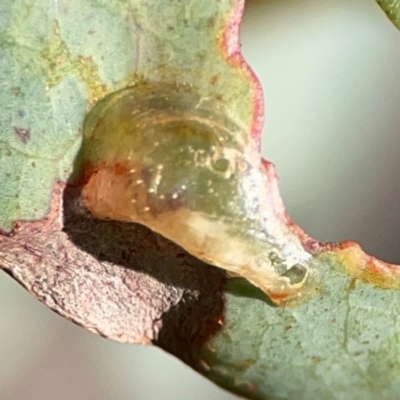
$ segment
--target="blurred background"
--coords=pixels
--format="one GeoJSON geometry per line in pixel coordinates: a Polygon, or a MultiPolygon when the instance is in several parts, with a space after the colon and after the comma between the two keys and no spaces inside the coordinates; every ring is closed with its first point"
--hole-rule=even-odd
{"type": "MultiPolygon", "coordinates": [[[[347,239],[359,242],[366,251],[387,261],[400,263],[400,205],[400,35],[372,0],[250,0],[247,5],[241,35],[244,55],[262,82],[265,96],[266,120],[263,136],[263,155],[277,165],[282,195],[291,217],[312,236],[321,240],[335,241],[347,239]]],[[[213,385],[172,357],[157,349],[114,343],[96,336],[62,319],[35,300],[4,273],[0,273],[0,400],[159,400],[163,399],[221,400],[238,399],[213,385]]]]}

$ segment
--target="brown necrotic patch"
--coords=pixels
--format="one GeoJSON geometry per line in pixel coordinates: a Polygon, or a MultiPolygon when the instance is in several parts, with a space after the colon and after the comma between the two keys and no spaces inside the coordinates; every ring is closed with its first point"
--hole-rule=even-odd
{"type": "MultiPolygon", "coordinates": [[[[83,252],[90,254],[100,263],[108,266],[109,275],[122,268],[124,276],[124,284],[131,288],[132,299],[140,299],[140,305],[136,306],[133,316],[147,313],[152,314],[151,320],[145,324],[152,327],[151,341],[194,367],[199,369],[199,349],[221,329],[224,309],[223,288],[226,282],[225,273],[193,257],[180,247],[143,226],[138,224],[95,219],[82,208],[79,188],[69,188],[64,195],[64,230],[71,241],[83,252]]],[[[135,322],[140,325],[143,321],[139,319],[135,322]]],[[[120,304],[122,309],[127,304],[120,304]]]]}
{"type": "Polygon", "coordinates": [[[30,129],[20,127],[16,126],[13,126],[13,130],[16,135],[21,141],[23,144],[27,144],[30,139],[31,134],[30,129]]]}
{"type": "Polygon", "coordinates": [[[199,368],[199,348],[220,329],[224,311],[222,288],[226,280],[223,272],[192,257],[179,247],[143,226],[136,224],[94,219],[81,205],[79,186],[66,188],[61,184],[56,184],[53,193],[51,211],[44,220],[33,222],[20,222],[13,236],[0,235],[0,266],[42,302],[64,317],[93,332],[107,338],[129,343],[155,344],[176,355],[194,367],[199,368]]]}

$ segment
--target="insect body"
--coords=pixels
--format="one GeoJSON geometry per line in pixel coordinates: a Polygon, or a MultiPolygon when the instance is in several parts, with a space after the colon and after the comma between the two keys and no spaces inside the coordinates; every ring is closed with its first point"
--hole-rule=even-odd
{"type": "Polygon", "coordinates": [[[164,84],[143,84],[113,94],[95,107],[85,126],[86,184],[83,191],[84,203],[95,216],[143,224],[180,245],[198,258],[245,278],[261,289],[277,303],[288,304],[310,296],[318,285],[317,275],[312,266],[312,258],[282,222],[272,201],[275,188],[270,182],[267,169],[245,132],[225,115],[223,111],[210,101],[202,101],[190,87],[164,84]]]}

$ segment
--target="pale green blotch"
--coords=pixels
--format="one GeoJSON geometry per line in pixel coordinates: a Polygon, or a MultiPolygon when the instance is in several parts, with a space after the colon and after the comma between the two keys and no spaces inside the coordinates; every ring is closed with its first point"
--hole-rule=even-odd
{"type": "Polygon", "coordinates": [[[125,79],[135,67],[135,57],[138,43],[135,39],[135,26],[129,1],[116,1],[102,0],[92,1],[70,0],[58,0],[58,6],[60,10],[58,21],[61,37],[71,54],[72,58],[79,56],[91,58],[97,67],[100,80],[105,84],[112,87],[125,79]]]}
{"type": "Polygon", "coordinates": [[[52,23],[54,19],[54,2],[43,0],[14,0],[12,1],[4,1],[0,2],[0,31],[2,34],[0,37],[0,42],[4,42],[5,39],[28,49],[39,51],[43,48],[52,30],[52,23]]]}

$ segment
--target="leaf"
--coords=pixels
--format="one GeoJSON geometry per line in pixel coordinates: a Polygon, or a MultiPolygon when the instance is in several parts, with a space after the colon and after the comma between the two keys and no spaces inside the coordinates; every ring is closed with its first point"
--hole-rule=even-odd
{"type": "MultiPolygon", "coordinates": [[[[0,72],[2,91],[0,158],[0,227],[5,231],[0,237],[0,266],[48,306],[65,317],[100,335],[123,342],[159,345],[224,387],[254,399],[363,398],[395,399],[400,388],[396,301],[399,294],[399,268],[366,256],[355,243],[323,244],[310,238],[287,217],[279,196],[274,168],[254,153],[259,144],[262,115],[260,88],[239,54],[237,31],[242,6],[242,1],[200,2],[193,0],[185,3],[132,0],[128,2],[60,0],[51,5],[46,1],[18,0],[0,5],[0,72]],[[252,267],[228,268],[221,256],[211,260],[182,242],[183,230],[169,236],[146,220],[140,221],[187,248],[199,257],[244,276],[268,293],[270,297],[241,277],[227,279],[223,271],[197,260],[179,247],[142,226],[124,222],[111,202],[114,221],[94,219],[87,211],[90,178],[103,168],[92,161],[113,162],[112,178],[121,175],[111,151],[118,155],[126,150],[125,142],[96,147],[91,141],[93,128],[110,100],[120,100],[126,90],[147,87],[165,97],[163,90],[171,84],[189,91],[212,114],[215,110],[238,128],[235,139],[244,133],[243,153],[249,150],[254,161],[250,168],[265,185],[255,185],[242,193],[248,199],[259,189],[268,218],[268,245],[285,255],[276,268],[271,253],[264,260],[274,267],[268,271],[252,267]],[[279,308],[274,305],[297,299],[304,294],[315,297],[297,308],[279,308]],[[289,249],[294,249],[293,255],[307,259],[305,265],[288,267],[289,249]],[[317,285],[302,278],[303,266],[311,278],[315,270],[320,279],[317,285]],[[83,198],[79,179],[83,167],[86,176],[83,198]],[[82,126],[89,127],[82,147],[82,126]]],[[[396,24],[395,3],[384,2],[383,6],[396,24]]],[[[240,210],[251,217],[253,202],[245,203],[240,210]]],[[[245,237],[245,244],[250,247],[255,236],[245,237]]],[[[227,240],[229,251],[236,248],[227,240]]],[[[249,176],[242,175],[239,185],[249,176]]]]}
{"type": "MultiPolygon", "coordinates": [[[[316,255],[325,285],[323,295],[298,308],[279,309],[273,306],[262,294],[243,281],[230,281],[225,288],[226,309],[224,328],[202,349],[203,372],[211,379],[249,398],[260,399],[356,399],[398,399],[400,384],[398,373],[400,365],[398,323],[398,305],[399,297],[398,286],[395,282],[399,266],[383,264],[365,255],[359,247],[353,243],[334,245],[317,244],[305,236],[303,243],[316,255]],[[376,286],[386,287],[387,290],[379,290],[376,286]]],[[[390,18],[395,21],[399,11],[397,7],[397,15],[391,13],[390,18]]]]}
{"type": "Polygon", "coordinates": [[[324,269],[323,278],[326,283],[325,292],[318,299],[298,308],[276,309],[264,299],[254,299],[245,294],[231,282],[226,289],[225,322],[222,330],[204,347],[201,354],[204,374],[224,387],[229,387],[248,398],[261,399],[308,399],[312,398],[335,399],[397,399],[400,383],[398,372],[400,365],[398,322],[399,291],[379,289],[349,277],[341,271],[337,261],[322,263],[324,269]]]}
{"type": "MultiPolygon", "coordinates": [[[[178,304],[191,309],[194,300],[201,305],[202,287],[211,295],[204,298],[206,307],[198,306],[200,315],[193,311],[193,326],[186,324],[194,336],[207,337],[207,332],[214,329],[209,321],[220,318],[222,303],[220,288],[226,277],[216,270],[205,267],[211,274],[191,265],[202,264],[186,255],[181,249],[137,226],[92,220],[79,206],[80,188],[65,190],[65,185],[55,181],[71,179],[71,173],[80,174],[77,154],[82,141],[82,126],[87,112],[103,96],[139,82],[155,81],[178,82],[191,86],[199,83],[201,94],[215,96],[223,103],[229,101],[229,112],[243,127],[252,123],[252,92],[246,68],[239,68],[234,40],[227,44],[228,33],[237,30],[237,23],[226,25],[239,5],[232,1],[223,1],[216,6],[212,0],[207,8],[195,1],[182,6],[180,0],[167,3],[136,1],[125,2],[60,0],[56,2],[20,0],[1,4],[1,50],[0,71],[2,91],[0,158],[0,227],[5,233],[0,237],[0,265],[47,305],[67,318],[107,337],[130,342],[150,343],[163,337],[161,327],[175,324],[180,330],[178,304]],[[221,56],[222,48],[226,50],[230,64],[221,56]],[[175,317],[171,323],[165,314],[170,310],[175,317]],[[159,24],[166,17],[169,23],[159,24]]],[[[181,334],[169,334],[173,339],[181,334]]]]}
{"type": "Polygon", "coordinates": [[[124,342],[148,344],[162,340],[164,336],[169,336],[164,346],[192,346],[217,329],[223,306],[222,288],[225,278],[217,269],[203,264],[183,251],[179,247],[156,235],[143,226],[96,220],[79,207],[79,189],[73,188],[66,189],[64,184],[57,184],[54,189],[51,211],[43,221],[21,223],[13,235],[0,237],[0,265],[37,298],[59,314],[93,332],[108,338],[124,342]]]}
{"type": "Polygon", "coordinates": [[[397,0],[377,0],[377,2],[382,9],[387,15],[388,17],[399,30],[400,28],[400,2],[397,0]]]}
{"type": "MultiPolygon", "coordinates": [[[[63,0],[57,2],[18,0],[11,3],[2,2],[0,11],[2,16],[0,49],[2,54],[0,68],[2,78],[0,126],[2,134],[0,145],[0,184],[3,189],[0,199],[0,229],[9,230],[15,220],[35,220],[44,216],[49,208],[51,188],[56,179],[64,180],[69,176],[73,162],[81,142],[81,128],[85,114],[99,98],[140,80],[175,80],[189,84],[200,82],[203,90],[209,89],[223,100],[230,101],[230,113],[244,124],[251,118],[249,82],[244,79],[245,71],[227,65],[219,54],[218,40],[223,40],[220,32],[232,8],[233,0],[225,0],[216,8],[210,0],[209,7],[200,7],[197,1],[188,2],[181,10],[177,1],[160,6],[158,2],[127,1],[123,2],[63,0]],[[158,24],[166,17],[170,24],[158,24]],[[211,49],[215,49],[212,57],[207,56],[211,49]],[[24,136],[17,132],[30,132],[24,136]],[[226,84],[231,81],[237,84],[226,84]]],[[[230,56],[232,65],[236,63],[234,53],[230,56]]]]}

